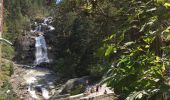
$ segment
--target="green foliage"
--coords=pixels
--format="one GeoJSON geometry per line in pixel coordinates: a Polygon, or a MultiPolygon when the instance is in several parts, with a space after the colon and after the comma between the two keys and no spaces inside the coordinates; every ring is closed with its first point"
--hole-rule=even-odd
{"type": "Polygon", "coordinates": [[[89,71],[90,69],[90,75],[92,78],[99,79],[103,76],[108,69],[109,68],[107,68],[101,64],[98,64],[90,66],[89,71]]]}
{"type": "Polygon", "coordinates": [[[14,51],[14,50],[11,46],[7,45],[2,45],[2,58],[9,59],[9,60],[13,59],[14,51]]]}
{"type": "Polygon", "coordinates": [[[0,73],[1,79],[0,81],[3,81],[3,75],[5,80],[6,80],[5,77],[10,77],[13,73],[13,63],[9,61],[6,60],[2,60],[1,67],[1,71],[0,69],[1,75],[0,73]]]}
{"type": "Polygon", "coordinates": [[[0,100],[18,100],[18,99],[15,94],[12,90],[12,88],[11,84],[7,81],[5,82],[4,82],[2,86],[0,88],[0,100]]]}
{"type": "Polygon", "coordinates": [[[3,32],[4,30],[3,37],[4,37],[12,41],[13,41],[20,35],[25,31],[31,30],[30,29],[31,20],[33,20],[38,17],[42,18],[42,16],[44,16],[48,15],[48,9],[46,9],[46,0],[5,0],[4,3],[4,25],[3,32]]]}
{"type": "MultiPolygon", "coordinates": [[[[105,65],[106,62],[102,60],[103,57],[96,56],[96,52],[102,45],[102,40],[107,36],[113,31],[113,20],[109,18],[103,16],[101,11],[94,6],[97,6],[90,1],[72,0],[73,1],[66,0],[62,0],[61,4],[57,5],[55,10],[53,11],[55,12],[54,25],[56,29],[54,33],[53,34],[55,35],[51,35],[49,43],[52,48],[50,52],[54,52],[56,61],[54,68],[57,72],[59,70],[62,74],[74,77],[78,77],[86,75],[97,75],[101,73],[99,72],[103,73],[104,70],[108,68],[105,65]],[[71,73],[67,70],[70,69],[71,73]],[[59,61],[62,59],[62,62],[59,61]],[[96,67],[96,72],[95,70],[96,67]]],[[[103,8],[107,7],[108,8],[107,6],[102,6],[103,8]]],[[[101,6],[103,3],[99,2],[101,6]]],[[[108,12],[111,14],[114,12],[108,12]]],[[[105,1],[104,3],[107,4],[105,1]]],[[[111,5],[111,3],[108,4],[111,5]]]]}
{"type": "Polygon", "coordinates": [[[158,89],[158,93],[161,89],[159,87],[164,85],[165,79],[164,75],[165,67],[162,63],[160,57],[156,56],[152,53],[148,52],[143,54],[142,55],[140,50],[136,51],[134,51],[135,53],[132,52],[130,55],[125,55],[120,58],[116,66],[110,70],[109,75],[111,77],[108,77],[107,82],[109,86],[114,87],[114,89],[117,94],[121,94],[126,96],[129,94],[130,94],[135,91],[142,91],[144,90],[149,92],[146,94],[151,94],[153,95],[155,93],[151,93],[153,90],[158,89]]]}
{"type": "Polygon", "coordinates": [[[169,15],[168,3],[164,0],[154,1],[153,0],[145,1],[129,0],[131,1],[123,0],[120,1],[116,0],[114,2],[116,5],[113,6],[117,9],[121,9],[113,16],[118,19],[117,20],[114,33],[105,39],[104,40],[105,54],[106,57],[110,56],[110,63],[114,62],[115,63],[109,71],[106,81],[108,85],[114,88],[116,94],[120,94],[120,98],[124,99],[127,98],[127,100],[150,99],[156,95],[158,99],[163,96],[163,93],[168,91],[169,87],[167,85],[167,89],[164,89],[166,80],[165,75],[165,68],[167,65],[167,60],[164,60],[169,56],[164,52],[166,56],[162,57],[163,53],[162,52],[162,48],[166,48],[166,46],[163,47],[162,35],[170,24],[168,21],[170,20],[168,17],[169,15]],[[166,24],[166,26],[163,25],[166,24]]]}
{"type": "Polygon", "coordinates": [[[12,90],[12,86],[11,85],[8,81],[13,73],[13,63],[7,60],[2,59],[1,65],[0,76],[0,100],[10,100],[8,99],[16,100],[16,98],[12,90]],[[10,90],[10,91],[8,94],[7,92],[10,90]]]}

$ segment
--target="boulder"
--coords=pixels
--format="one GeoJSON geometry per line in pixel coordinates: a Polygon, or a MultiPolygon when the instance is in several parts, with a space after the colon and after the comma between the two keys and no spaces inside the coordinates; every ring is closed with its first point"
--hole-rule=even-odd
{"type": "MultiPolygon", "coordinates": [[[[81,85],[85,87],[87,79],[88,80],[89,80],[89,76],[83,76],[85,77],[71,79],[67,81],[62,90],[60,94],[68,94],[75,90],[75,89],[78,88],[76,87],[81,85]]],[[[79,88],[82,89],[78,91],[84,92],[85,88],[79,88]]]]}

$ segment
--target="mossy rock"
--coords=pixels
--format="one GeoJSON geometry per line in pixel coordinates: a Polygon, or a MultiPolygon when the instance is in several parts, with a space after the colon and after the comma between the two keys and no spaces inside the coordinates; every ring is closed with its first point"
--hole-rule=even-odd
{"type": "Polygon", "coordinates": [[[81,93],[84,92],[85,88],[86,87],[82,84],[78,85],[69,93],[72,95],[76,95],[81,93]]]}

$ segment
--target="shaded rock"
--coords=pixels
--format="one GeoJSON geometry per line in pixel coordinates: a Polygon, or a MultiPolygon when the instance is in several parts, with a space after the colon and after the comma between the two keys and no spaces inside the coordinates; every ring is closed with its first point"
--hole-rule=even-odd
{"type": "Polygon", "coordinates": [[[35,86],[35,90],[38,92],[42,93],[42,86],[35,86]]]}
{"type": "Polygon", "coordinates": [[[21,36],[16,39],[14,43],[15,52],[15,56],[14,59],[17,63],[21,63],[22,65],[22,63],[27,64],[32,63],[34,60],[34,56],[35,48],[34,43],[35,45],[35,40],[28,35],[29,34],[25,34],[21,36]]]}

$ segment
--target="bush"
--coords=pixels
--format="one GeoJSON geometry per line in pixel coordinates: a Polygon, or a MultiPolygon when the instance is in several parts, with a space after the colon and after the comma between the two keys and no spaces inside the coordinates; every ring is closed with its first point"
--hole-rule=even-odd
{"type": "Polygon", "coordinates": [[[10,46],[3,44],[2,47],[2,57],[9,60],[12,60],[14,55],[14,49],[10,46]]]}
{"type": "Polygon", "coordinates": [[[18,98],[17,98],[15,93],[12,91],[12,87],[10,83],[7,81],[5,81],[1,87],[0,90],[0,100],[18,100],[18,98]]]}
{"type": "Polygon", "coordinates": [[[160,58],[154,54],[150,52],[143,54],[138,55],[139,52],[134,52],[134,53],[129,55],[123,56],[119,59],[117,65],[109,71],[109,76],[106,80],[109,86],[113,87],[116,94],[122,95],[121,96],[121,98],[125,99],[127,96],[127,100],[131,100],[135,100],[135,98],[141,99],[152,98],[150,97],[157,96],[154,98],[158,98],[163,97],[163,93],[167,91],[170,87],[165,84],[165,77],[164,75],[165,67],[160,58]],[[155,94],[160,94],[158,95],[155,94]]]}
{"type": "Polygon", "coordinates": [[[2,59],[2,62],[0,68],[1,68],[0,71],[0,84],[1,84],[6,81],[8,81],[8,80],[13,73],[14,69],[13,71],[13,63],[9,61],[2,59]]]}

